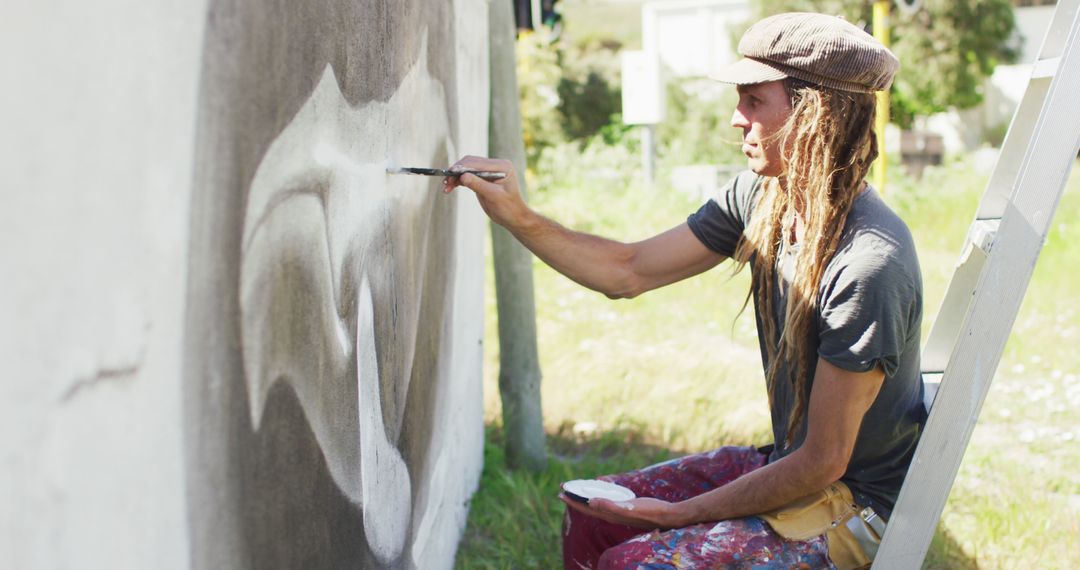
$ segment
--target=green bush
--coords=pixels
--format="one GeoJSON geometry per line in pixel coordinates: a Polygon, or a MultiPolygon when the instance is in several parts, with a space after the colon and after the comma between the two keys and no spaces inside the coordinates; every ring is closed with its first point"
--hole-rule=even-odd
{"type": "Polygon", "coordinates": [[[529,169],[534,171],[541,155],[547,149],[572,141],[581,149],[598,135],[609,144],[620,143],[629,127],[623,125],[619,116],[621,106],[620,43],[609,41],[594,41],[581,45],[556,40],[549,31],[543,29],[520,36],[517,45],[519,86],[524,138],[529,169]]]}
{"type": "Polygon", "coordinates": [[[570,139],[584,139],[597,133],[611,122],[612,116],[619,111],[621,104],[621,89],[611,86],[596,70],[590,70],[585,73],[585,80],[564,76],[559,83],[558,92],[561,100],[559,110],[563,120],[563,130],[570,139]]]}
{"type": "Polygon", "coordinates": [[[740,163],[744,160],[741,150],[742,134],[730,126],[730,118],[737,101],[737,94],[732,87],[707,79],[687,79],[669,82],[667,90],[667,117],[657,128],[658,158],[662,168],[690,164],[729,164],[740,163]]]}
{"type": "Polygon", "coordinates": [[[559,60],[563,75],[558,87],[558,92],[561,99],[559,110],[562,119],[564,133],[569,139],[584,140],[597,134],[605,127],[612,124],[621,109],[621,59],[618,53],[622,45],[612,41],[596,41],[583,44],[560,43],[559,60]]]}
{"type": "Polygon", "coordinates": [[[619,140],[614,142],[607,140],[603,133],[582,141],[569,141],[545,148],[538,158],[533,177],[529,180],[530,187],[542,192],[550,190],[574,190],[590,188],[594,191],[610,191],[617,192],[632,187],[639,182],[641,175],[641,161],[639,153],[639,141],[636,130],[619,135],[619,140]]]}
{"type": "Polygon", "coordinates": [[[529,168],[534,169],[538,158],[545,148],[561,143],[565,140],[559,108],[560,102],[558,87],[563,76],[556,47],[546,29],[542,28],[534,33],[522,34],[517,41],[517,74],[526,157],[529,168]]]}

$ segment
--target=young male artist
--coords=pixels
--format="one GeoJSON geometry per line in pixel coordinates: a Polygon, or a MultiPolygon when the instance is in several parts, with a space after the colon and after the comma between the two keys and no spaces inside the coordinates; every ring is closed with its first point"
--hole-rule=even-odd
{"type": "Polygon", "coordinates": [[[874,131],[875,91],[889,88],[899,64],[893,54],[859,28],[832,16],[799,13],[775,15],[752,26],[738,44],[743,59],[718,72],[716,79],[736,85],[740,97],[731,124],[741,130],[749,168],[680,225],[639,243],[622,243],[569,230],[529,209],[520,198],[511,163],[468,156],[456,166],[509,172],[506,179],[494,184],[467,174],[446,181],[447,192],[462,184],[475,192],[485,212],[548,264],[582,285],[614,297],[631,297],[703,272],[726,259],[751,268],[753,297],[776,444],[765,449],[727,447],[604,479],[629,487],[640,498],[618,503],[597,498],[584,505],[563,499],[569,507],[564,522],[564,562],[567,568],[713,567],[854,567],[868,563],[874,548],[860,548],[848,527],[867,506],[886,520],[895,502],[925,419],[919,366],[922,283],[909,229],[863,180],[878,152],[874,131]]]}

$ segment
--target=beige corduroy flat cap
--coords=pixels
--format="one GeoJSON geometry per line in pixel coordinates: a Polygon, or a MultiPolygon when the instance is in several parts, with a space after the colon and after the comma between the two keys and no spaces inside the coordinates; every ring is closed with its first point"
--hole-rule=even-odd
{"type": "Polygon", "coordinates": [[[899,66],[899,60],[876,39],[854,25],[838,17],[812,13],[784,13],[765,18],[749,28],[738,43],[738,51],[744,58],[714,72],[711,76],[718,81],[736,84],[755,84],[792,77],[834,89],[858,92],[870,92],[888,89],[899,66]]]}

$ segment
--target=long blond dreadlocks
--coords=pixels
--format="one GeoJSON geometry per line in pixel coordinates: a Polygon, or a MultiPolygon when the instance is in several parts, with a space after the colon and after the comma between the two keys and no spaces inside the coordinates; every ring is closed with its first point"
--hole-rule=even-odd
{"type": "Polygon", "coordinates": [[[765,341],[767,361],[766,377],[771,402],[775,392],[778,371],[787,365],[796,398],[788,422],[784,447],[790,446],[805,415],[808,402],[807,384],[813,371],[806,369],[810,348],[810,336],[819,302],[818,293],[824,271],[838,247],[846,219],[878,150],[874,128],[875,100],[872,94],[838,91],[790,78],[784,83],[792,104],[791,115],[777,134],[783,160],[783,176],[767,180],[759,195],[751,222],[735,250],[736,272],[752,261],[752,273],[765,341]],[[796,257],[794,276],[788,292],[783,330],[777,331],[772,290],[776,286],[777,261],[784,246],[790,242],[798,215],[803,221],[804,237],[796,257]]]}

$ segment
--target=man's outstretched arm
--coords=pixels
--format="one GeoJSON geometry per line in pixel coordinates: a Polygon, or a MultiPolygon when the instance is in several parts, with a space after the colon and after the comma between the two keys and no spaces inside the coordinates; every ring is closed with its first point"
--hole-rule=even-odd
{"type": "Polygon", "coordinates": [[[679,503],[668,503],[652,499],[637,499],[626,504],[596,499],[586,505],[570,502],[566,504],[587,514],[617,523],[653,528],[678,528],[698,523],[723,520],[755,515],[781,507],[799,498],[821,490],[839,479],[846,470],[864,416],[880,390],[885,375],[878,369],[860,373],[841,369],[819,358],[809,403],[807,435],[803,445],[791,454],[771,464],[746,474],[724,486],[679,503]]]}
{"type": "Polygon", "coordinates": [[[463,185],[475,192],[482,207],[492,220],[506,228],[524,245],[547,264],[576,282],[613,298],[627,298],[696,275],[720,263],[724,258],[703,245],[684,223],[656,236],[634,243],[625,243],[571,230],[531,210],[521,198],[513,166],[510,161],[473,157],[466,157],[452,167],[507,172],[507,177],[496,182],[490,182],[468,174],[446,180],[445,191],[451,191],[456,185],[463,185]]]}

